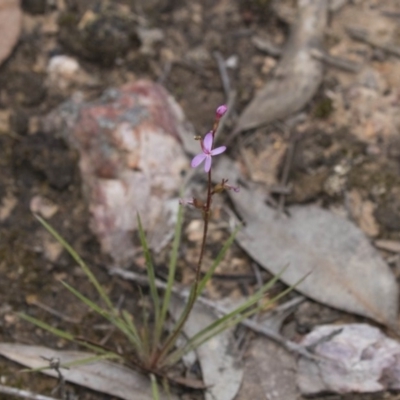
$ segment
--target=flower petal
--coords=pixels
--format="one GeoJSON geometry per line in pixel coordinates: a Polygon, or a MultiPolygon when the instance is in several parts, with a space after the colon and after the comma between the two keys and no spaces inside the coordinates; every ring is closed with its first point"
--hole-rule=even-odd
{"type": "Polygon", "coordinates": [[[192,159],[191,166],[193,168],[195,168],[201,164],[207,156],[203,153],[197,155],[192,159]]]}
{"type": "Polygon", "coordinates": [[[205,165],[204,169],[207,174],[210,171],[212,162],[212,157],[210,156],[206,156],[205,165]]]}
{"type": "Polygon", "coordinates": [[[213,141],[213,136],[212,132],[208,132],[204,138],[203,143],[203,151],[206,152],[211,152],[213,141]]]}
{"type": "Polygon", "coordinates": [[[219,147],[215,149],[214,149],[209,153],[213,156],[223,153],[226,149],[226,146],[222,146],[220,147],[219,147]]]}

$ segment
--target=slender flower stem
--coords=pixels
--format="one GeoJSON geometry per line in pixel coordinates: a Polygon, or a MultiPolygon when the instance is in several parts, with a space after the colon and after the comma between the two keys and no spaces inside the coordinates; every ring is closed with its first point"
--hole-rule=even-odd
{"type": "MultiPolygon", "coordinates": [[[[202,153],[198,154],[192,161],[191,165],[195,168],[203,162],[205,162],[205,170],[208,174],[207,193],[206,203],[202,207],[203,217],[204,223],[201,247],[198,261],[195,272],[195,278],[188,301],[174,329],[160,349],[153,354],[149,363],[150,370],[164,367],[167,365],[163,365],[170,350],[174,345],[188,319],[197,298],[200,295],[199,290],[201,272],[201,268],[204,256],[209,222],[211,214],[212,195],[216,192],[212,190],[211,168],[213,156],[223,153],[227,148],[223,146],[216,148],[212,148],[220,119],[225,113],[227,108],[224,104],[216,109],[216,118],[212,129],[201,142],[202,153]]],[[[192,203],[196,206],[194,199],[192,203]]]]}
{"type": "Polygon", "coordinates": [[[199,257],[195,273],[195,280],[186,306],[176,327],[173,332],[153,359],[151,363],[152,368],[160,364],[170,349],[175,343],[187,320],[198,296],[199,295],[198,290],[200,282],[201,268],[204,256],[206,241],[211,210],[212,194],[212,190],[211,169],[208,173],[207,198],[203,213],[203,217],[204,221],[202,241],[199,257]]]}

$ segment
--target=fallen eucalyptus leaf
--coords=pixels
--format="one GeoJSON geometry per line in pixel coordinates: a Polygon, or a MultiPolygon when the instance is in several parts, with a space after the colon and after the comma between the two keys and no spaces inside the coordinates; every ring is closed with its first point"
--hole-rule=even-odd
{"type": "MultiPolygon", "coordinates": [[[[243,376],[243,369],[232,352],[232,329],[229,329],[213,337],[195,350],[198,356],[202,371],[203,381],[208,388],[205,393],[206,400],[230,400],[234,399],[240,387],[243,376]]],[[[185,325],[184,330],[185,335],[189,338],[193,336],[216,320],[211,310],[198,302],[193,309],[188,320],[185,325]]],[[[170,311],[174,318],[179,318],[183,310],[184,304],[182,300],[174,296],[171,303],[170,311]]]]}
{"type": "Polygon", "coordinates": [[[366,324],[350,324],[346,325],[325,325],[317,327],[303,339],[302,344],[308,348],[312,348],[316,356],[321,357],[321,362],[301,357],[298,363],[298,372],[297,379],[299,388],[304,395],[312,395],[323,392],[347,393],[352,392],[374,392],[388,390],[400,390],[400,344],[396,341],[385,336],[379,329],[366,324]]]}
{"type": "MultiPolygon", "coordinates": [[[[245,251],[264,268],[275,274],[279,273],[285,265],[289,266],[280,279],[288,285],[292,285],[309,274],[305,280],[297,286],[296,290],[317,301],[339,309],[369,317],[387,325],[395,324],[398,311],[398,287],[393,273],[376,250],[371,245],[361,230],[348,220],[316,206],[294,206],[288,208],[289,217],[281,214],[266,205],[262,195],[242,187],[240,193],[229,193],[235,208],[245,223],[245,227],[237,235],[236,240],[245,251]]],[[[214,180],[219,181],[223,178],[229,178],[230,184],[238,184],[239,175],[234,164],[225,157],[221,157],[219,163],[214,171],[214,180]]]]}
{"type": "Polygon", "coordinates": [[[241,115],[235,128],[233,135],[246,130],[255,128],[272,122],[276,120],[286,118],[303,108],[315,94],[323,78],[323,71],[322,62],[313,57],[312,50],[321,45],[327,20],[328,0],[305,0],[297,2],[299,10],[297,20],[293,27],[288,41],[283,51],[283,55],[276,68],[271,79],[256,95],[241,115]]]}
{"type": "MultiPolygon", "coordinates": [[[[127,400],[132,400],[133,392],[135,400],[151,400],[153,399],[149,380],[144,376],[124,366],[105,360],[100,360],[95,362],[74,366],[67,369],[62,368],[61,371],[66,381],[103,393],[118,397],[127,400]]],[[[61,364],[73,362],[90,357],[95,355],[90,353],[77,351],[60,351],[41,346],[35,346],[7,343],[0,343],[0,355],[27,367],[33,369],[47,366],[48,364],[42,357],[49,359],[55,358],[60,360],[61,364]]],[[[57,372],[49,369],[40,371],[45,374],[54,377],[58,376],[57,372]]]]}
{"type": "Polygon", "coordinates": [[[1,0],[0,3],[0,65],[10,55],[19,38],[21,29],[22,19],[22,13],[19,0],[1,0]]]}

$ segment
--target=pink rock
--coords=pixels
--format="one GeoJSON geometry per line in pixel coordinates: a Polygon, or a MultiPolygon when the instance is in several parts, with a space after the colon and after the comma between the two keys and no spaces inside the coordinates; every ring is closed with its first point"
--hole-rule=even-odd
{"type": "Polygon", "coordinates": [[[345,393],[354,392],[375,392],[387,390],[400,390],[400,343],[384,335],[379,329],[366,324],[347,324],[345,325],[326,325],[317,327],[303,339],[302,345],[310,349],[321,361],[316,361],[300,357],[298,365],[298,385],[302,394],[311,395],[323,392],[345,393]]]}
{"type": "Polygon", "coordinates": [[[178,204],[177,196],[183,182],[183,173],[189,165],[180,140],[193,139],[193,130],[186,120],[179,106],[163,87],[149,81],[139,81],[132,84],[128,84],[119,89],[108,90],[99,101],[85,103],[76,97],[64,104],[47,118],[47,130],[58,128],[72,145],[78,150],[80,157],[79,165],[82,176],[84,192],[88,201],[91,215],[91,228],[100,241],[103,251],[111,255],[118,265],[128,264],[134,252],[133,233],[137,228],[137,212],[140,216],[152,249],[158,251],[166,244],[172,235],[178,204]]]}

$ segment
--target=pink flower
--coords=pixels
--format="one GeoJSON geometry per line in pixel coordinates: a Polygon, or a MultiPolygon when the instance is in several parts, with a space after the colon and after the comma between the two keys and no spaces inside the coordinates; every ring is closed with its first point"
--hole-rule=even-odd
{"type": "Polygon", "coordinates": [[[225,114],[227,110],[227,106],[226,105],[223,105],[219,106],[216,110],[216,118],[219,119],[225,114]]]}
{"type": "Polygon", "coordinates": [[[204,138],[201,142],[202,152],[194,157],[191,163],[191,167],[195,168],[200,165],[205,160],[205,165],[204,169],[207,173],[210,171],[212,163],[212,156],[214,156],[222,153],[226,150],[226,146],[222,146],[212,150],[213,140],[213,135],[210,131],[204,138]]]}

